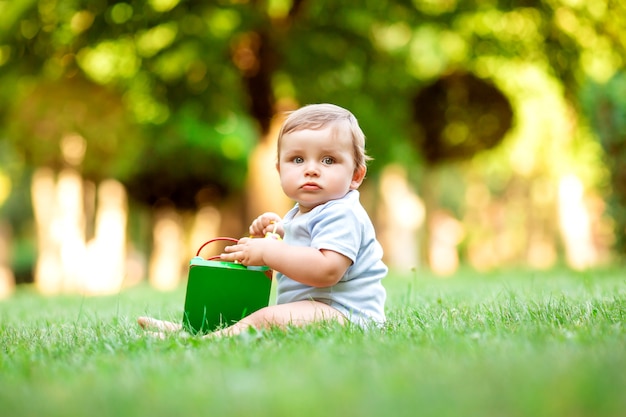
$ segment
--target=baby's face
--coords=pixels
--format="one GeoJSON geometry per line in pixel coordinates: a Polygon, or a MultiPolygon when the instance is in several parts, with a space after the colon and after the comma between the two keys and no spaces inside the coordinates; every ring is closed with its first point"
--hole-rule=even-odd
{"type": "Polygon", "coordinates": [[[283,135],[277,165],[283,190],[288,197],[294,200],[299,204],[301,212],[306,212],[319,205],[344,196],[349,190],[358,188],[362,180],[360,172],[355,173],[354,151],[352,141],[348,135],[329,127],[319,130],[299,130],[283,135]]]}

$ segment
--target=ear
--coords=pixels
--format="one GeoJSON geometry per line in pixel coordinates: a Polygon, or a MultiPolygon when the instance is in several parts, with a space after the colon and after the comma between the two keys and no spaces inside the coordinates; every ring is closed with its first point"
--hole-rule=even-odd
{"type": "Polygon", "coordinates": [[[278,173],[280,174],[280,164],[277,160],[276,163],[276,165],[275,166],[278,173]]]}
{"type": "Polygon", "coordinates": [[[367,169],[365,166],[360,166],[355,169],[355,170],[353,174],[352,180],[350,184],[350,188],[351,190],[355,190],[359,188],[365,177],[367,169]]]}

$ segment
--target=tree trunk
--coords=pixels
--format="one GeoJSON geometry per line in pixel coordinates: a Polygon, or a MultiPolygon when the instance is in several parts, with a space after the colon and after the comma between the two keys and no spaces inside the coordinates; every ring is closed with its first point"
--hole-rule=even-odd
{"type": "Polygon", "coordinates": [[[56,294],[66,292],[80,292],[88,294],[108,294],[118,292],[124,280],[126,265],[126,227],[127,217],[126,194],[122,185],[112,180],[103,181],[98,187],[98,192],[94,239],[86,244],[86,226],[84,196],[84,181],[78,172],[72,169],[65,169],[56,176],[53,170],[46,168],[39,168],[33,176],[31,189],[34,215],[36,224],[38,257],[35,268],[35,285],[43,294],[56,294]]]}
{"type": "Polygon", "coordinates": [[[15,278],[10,267],[9,256],[9,244],[11,237],[11,232],[10,225],[4,221],[0,221],[0,300],[7,298],[12,294],[15,286],[15,278]]]}
{"type": "Polygon", "coordinates": [[[121,183],[114,180],[105,180],[98,186],[97,199],[97,208],[95,222],[95,237],[87,244],[88,262],[82,272],[81,283],[85,292],[89,294],[110,294],[118,292],[122,287],[126,273],[126,229],[128,214],[126,191],[121,183]]]}
{"type": "Polygon", "coordinates": [[[567,264],[574,269],[581,270],[597,265],[598,261],[597,251],[592,239],[592,232],[590,215],[585,204],[583,185],[581,181],[574,175],[570,175],[562,178],[559,184],[559,196],[558,200],[559,222],[560,230],[564,245],[567,264]]]}
{"type": "Polygon", "coordinates": [[[149,281],[153,287],[163,291],[172,290],[177,287],[185,271],[182,261],[185,257],[184,235],[181,217],[174,207],[170,206],[166,206],[155,209],[153,232],[153,247],[151,253],[149,265],[149,281]]]}
{"type": "Polygon", "coordinates": [[[84,225],[82,213],[82,188],[80,178],[76,172],[68,169],[59,174],[57,179],[54,172],[47,168],[39,168],[33,176],[31,190],[34,214],[36,224],[38,245],[38,256],[35,268],[34,280],[37,288],[44,294],[53,294],[76,289],[77,279],[77,266],[84,258],[85,253],[84,230],[84,225]],[[83,232],[81,240],[81,226],[83,232]]]}
{"type": "Polygon", "coordinates": [[[419,230],[424,226],[425,210],[423,202],[412,189],[406,177],[406,171],[401,167],[392,165],[384,168],[379,185],[379,192],[381,196],[378,220],[380,227],[378,233],[381,243],[385,250],[385,261],[392,270],[407,271],[413,268],[420,268],[422,261],[420,255],[420,244],[418,236],[419,230]]]}
{"type": "MultiPolygon", "coordinates": [[[[268,131],[262,139],[256,146],[250,157],[248,168],[246,216],[248,224],[255,218],[261,214],[268,211],[275,212],[281,216],[285,214],[293,204],[284,194],[281,187],[278,173],[276,169],[277,155],[277,139],[280,128],[284,119],[280,114],[273,118],[268,131]]],[[[242,232],[247,233],[247,229],[242,232]]]]}

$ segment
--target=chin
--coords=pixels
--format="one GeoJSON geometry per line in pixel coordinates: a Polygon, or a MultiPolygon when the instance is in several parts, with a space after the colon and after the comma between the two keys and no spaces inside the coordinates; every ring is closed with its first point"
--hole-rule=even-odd
{"type": "Polygon", "coordinates": [[[307,210],[310,210],[320,205],[324,204],[331,200],[323,200],[321,201],[302,201],[298,202],[299,206],[307,210]]]}

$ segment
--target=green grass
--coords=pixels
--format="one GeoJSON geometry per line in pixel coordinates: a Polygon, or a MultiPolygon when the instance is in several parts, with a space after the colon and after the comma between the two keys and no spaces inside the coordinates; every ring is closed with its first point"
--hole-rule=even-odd
{"type": "Polygon", "coordinates": [[[115,296],[98,298],[64,297],[43,298],[23,288],[11,299],[0,302],[0,416],[228,416],[626,416],[626,270],[578,273],[568,271],[538,272],[507,272],[485,275],[467,272],[442,280],[421,273],[414,277],[391,276],[387,279],[389,324],[382,331],[366,331],[327,325],[284,331],[275,330],[220,340],[172,337],[159,341],[144,335],[133,322],[139,314],[177,320],[181,316],[184,288],[172,293],[160,293],[146,287],[134,288],[115,296]]]}

